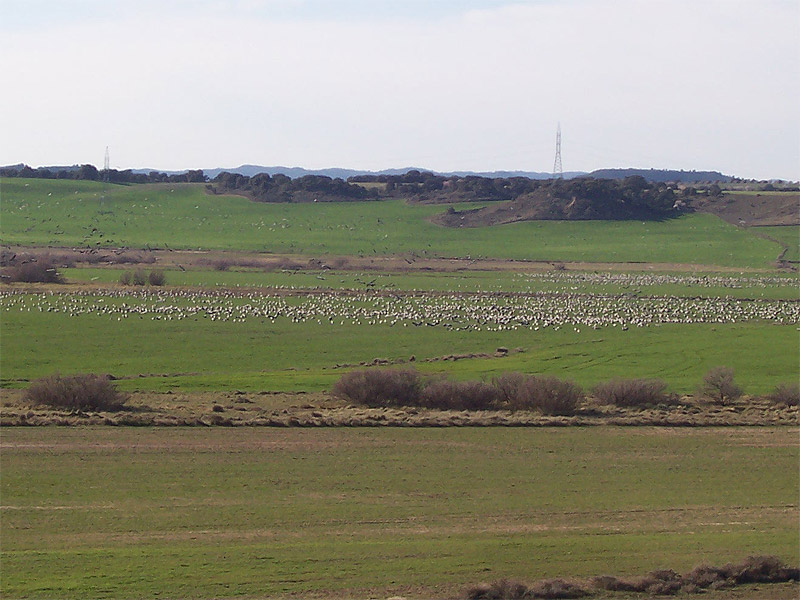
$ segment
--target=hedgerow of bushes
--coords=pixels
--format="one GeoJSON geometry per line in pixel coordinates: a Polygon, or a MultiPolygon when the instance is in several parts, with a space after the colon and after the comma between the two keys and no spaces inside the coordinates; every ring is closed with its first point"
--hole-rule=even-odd
{"type": "Polygon", "coordinates": [[[438,377],[425,379],[414,369],[366,370],[353,371],[345,374],[333,385],[333,395],[354,403],[370,407],[412,406],[443,410],[536,410],[548,415],[573,415],[584,396],[584,392],[577,384],[552,377],[534,376],[511,373],[500,376],[490,383],[475,381],[457,382],[438,377]]]}
{"type": "Polygon", "coordinates": [[[162,286],[166,284],[166,279],[163,271],[156,269],[152,270],[148,273],[140,269],[133,271],[123,271],[119,280],[122,285],[129,285],[142,286],[146,285],[157,286],[162,286]]]}
{"type": "MultiPolygon", "coordinates": [[[[363,369],[344,374],[334,385],[331,391],[333,395],[352,403],[374,408],[407,406],[443,410],[488,410],[537,411],[546,415],[574,415],[586,398],[584,390],[574,382],[552,376],[530,375],[517,372],[504,373],[493,378],[490,383],[479,381],[452,381],[441,376],[425,378],[414,369],[363,369]]],[[[624,408],[645,408],[679,403],[679,395],[668,390],[667,384],[659,379],[615,379],[595,385],[591,394],[598,403],[624,408]]],[[[743,395],[742,389],[735,383],[733,370],[728,367],[716,367],[706,372],[697,396],[711,403],[729,404],[743,395]]],[[[777,406],[797,406],[800,402],[800,387],[796,384],[781,384],[763,398],[777,406]]]]}
{"type": "Polygon", "coordinates": [[[800,569],[787,566],[776,556],[750,556],[739,564],[729,563],[721,567],[702,565],[683,575],[671,570],[655,570],[642,577],[627,579],[610,576],[600,576],[583,583],[558,579],[542,580],[529,585],[516,581],[502,580],[489,584],[481,584],[469,587],[462,596],[467,600],[513,600],[582,598],[604,592],[630,592],[644,594],[648,597],[679,594],[700,593],[707,589],[716,590],[730,588],[738,585],[758,583],[781,583],[800,580],[800,569]]]}

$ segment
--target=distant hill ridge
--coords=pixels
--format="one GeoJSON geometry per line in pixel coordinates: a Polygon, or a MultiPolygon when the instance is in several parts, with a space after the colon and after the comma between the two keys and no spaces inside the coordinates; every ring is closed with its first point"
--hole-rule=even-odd
{"type": "Polygon", "coordinates": [[[616,168],[596,170],[588,174],[592,177],[600,179],[623,179],[630,176],[640,176],[653,183],[663,182],[696,183],[706,182],[711,183],[728,183],[732,181],[733,177],[725,175],[717,171],[696,171],[649,169],[641,169],[629,168],[625,169],[616,168]]]}
{"type": "MultiPolygon", "coordinates": [[[[259,174],[267,174],[271,176],[281,174],[293,179],[310,175],[344,179],[363,176],[404,175],[412,171],[426,172],[445,177],[452,176],[464,177],[469,176],[482,177],[494,179],[520,177],[537,180],[552,179],[552,173],[532,171],[458,171],[440,172],[418,167],[393,168],[376,171],[340,168],[307,169],[302,167],[268,166],[246,164],[238,167],[202,169],[202,174],[211,180],[224,172],[252,177],[259,174]]],[[[729,183],[735,178],[716,171],[694,171],[658,169],[612,168],[596,170],[591,172],[571,171],[562,174],[565,179],[588,176],[603,179],[623,179],[630,176],[641,176],[651,183],[668,182],[693,183],[729,183]]],[[[201,170],[184,170],[174,171],[149,168],[129,169],[132,174],[147,175],[154,172],[169,176],[182,175],[192,172],[197,173],[201,170]]],[[[85,165],[39,167],[38,171],[49,171],[55,174],[77,172],[85,165]]],[[[17,173],[30,167],[21,163],[0,167],[0,173],[7,174],[17,173]]]]}
{"type": "MultiPolygon", "coordinates": [[[[245,165],[232,168],[223,168],[203,169],[203,174],[212,179],[224,172],[234,173],[251,177],[262,173],[271,175],[282,174],[293,179],[309,175],[324,176],[346,180],[351,177],[370,175],[404,175],[411,171],[429,172],[439,176],[473,176],[491,178],[503,178],[522,177],[538,180],[550,179],[554,176],[549,172],[525,171],[518,170],[506,171],[451,171],[443,172],[417,167],[394,168],[375,171],[341,168],[308,169],[300,167],[245,165]]],[[[674,182],[689,183],[712,182],[729,182],[734,178],[715,171],[695,171],[652,169],[615,168],[597,170],[592,172],[576,171],[563,172],[563,178],[568,179],[585,176],[607,179],[622,179],[626,177],[636,175],[644,177],[648,182],[674,182]]],[[[134,169],[133,173],[148,173],[155,169],[134,169]]],[[[167,174],[182,174],[189,171],[166,171],[167,174]]]]}

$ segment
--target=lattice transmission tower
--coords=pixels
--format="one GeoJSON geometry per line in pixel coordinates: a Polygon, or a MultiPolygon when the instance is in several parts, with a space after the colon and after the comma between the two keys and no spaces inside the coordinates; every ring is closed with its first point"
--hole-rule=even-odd
{"type": "Polygon", "coordinates": [[[110,147],[106,146],[104,159],[103,178],[103,190],[101,196],[101,204],[103,204],[108,190],[108,186],[110,179],[110,157],[109,148],[110,147]]]}
{"type": "Polygon", "coordinates": [[[563,178],[562,162],[561,151],[561,131],[560,124],[559,122],[557,127],[556,142],[556,148],[553,172],[553,178],[563,178]]]}

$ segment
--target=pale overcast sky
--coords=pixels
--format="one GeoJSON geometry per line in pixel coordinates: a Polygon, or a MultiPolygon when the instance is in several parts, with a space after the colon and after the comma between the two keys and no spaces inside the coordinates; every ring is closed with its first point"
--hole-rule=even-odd
{"type": "Polygon", "coordinates": [[[243,164],[379,169],[412,165],[437,170],[553,170],[556,126],[561,122],[564,171],[617,167],[711,169],[742,177],[800,179],[800,0],[173,0],[0,0],[0,64],[4,83],[0,98],[0,164],[26,163],[35,166],[89,162],[101,167],[106,146],[110,147],[112,167],[169,169],[231,167],[243,164]]]}

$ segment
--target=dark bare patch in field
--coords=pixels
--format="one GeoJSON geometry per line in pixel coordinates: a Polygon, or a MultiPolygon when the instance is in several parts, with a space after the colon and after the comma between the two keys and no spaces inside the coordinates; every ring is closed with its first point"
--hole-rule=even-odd
{"type": "Polygon", "coordinates": [[[800,225],[800,193],[792,192],[771,193],[757,192],[748,193],[725,193],[720,196],[697,196],[692,199],[691,205],[696,211],[713,214],[734,225],[753,226],[800,225]]]}
{"type": "MultiPolygon", "coordinates": [[[[29,247],[14,246],[4,249],[8,256],[23,255],[30,257],[51,256],[59,266],[89,266],[128,267],[157,264],[161,269],[204,269],[225,270],[250,269],[308,271],[317,272],[328,269],[340,271],[377,271],[391,273],[427,272],[490,271],[537,272],[559,270],[626,272],[647,270],[660,271],[695,272],[703,267],[696,264],[626,262],[621,263],[532,261],[511,259],[425,258],[414,254],[387,256],[326,256],[322,258],[304,255],[289,255],[232,251],[150,250],[128,251],[124,249],[81,249],[29,247]]],[[[766,268],[713,266],[714,272],[771,272],[766,268]]]]}

